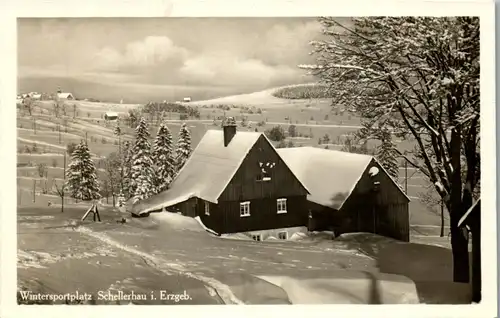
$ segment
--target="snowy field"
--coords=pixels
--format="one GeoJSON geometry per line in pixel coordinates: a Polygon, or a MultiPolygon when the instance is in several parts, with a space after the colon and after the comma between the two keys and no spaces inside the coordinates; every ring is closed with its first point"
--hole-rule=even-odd
{"type": "MultiPolygon", "coordinates": [[[[430,245],[402,243],[368,234],[351,234],[333,240],[327,235],[318,235],[297,241],[275,241],[263,242],[215,237],[203,230],[196,220],[169,213],[153,214],[148,218],[130,219],[124,225],[115,221],[123,216],[109,209],[101,211],[102,223],[77,222],[85,211],[84,206],[67,208],[63,214],[59,208],[19,208],[18,213],[18,253],[19,285],[24,288],[46,292],[68,292],[77,290],[94,294],[99,290],[145,292],[167,290],[173,293],[188,293],[192,299],[180,303],[199,304],[234,303],[258,304],[365,303],[464,303],[467,287],[451,283],[451,251],[438,244],[430,245]]],[[[136,303],[172,303],[172,301],[150,301],[136,303]]]]}

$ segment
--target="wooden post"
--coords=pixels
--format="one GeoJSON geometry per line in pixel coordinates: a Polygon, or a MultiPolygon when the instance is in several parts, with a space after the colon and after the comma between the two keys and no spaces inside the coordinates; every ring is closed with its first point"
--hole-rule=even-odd
{"type": "Polygon", "coordinates": [[[61,144],[61,128],[60,130],[61,126],[60,128],[60,123],[58,123],[58,130],[59,140],[59,144],[61,144]]]}
{"type": "Polygon", "coordinates": [[[441,205],[440,203],[441,213],[441,222],[440,237],[444,237],[444,202],[442,198],[441,201],[441,205]]]}
{"type": "Polygon", "coordinates": [[[407,162],[405,159],[405,193],[407,196],[408,192],[408,182],[407,167],[407,162]]]}
{"type": "Polygon", "coordinates": [[[64,152],[63,169],[63,184],[61,188],[62,193],[61,196],[62,202],[61,209],[61,213],[65,212],[64,211],[64,204],[65,192],[64,194],[65,186],[66,168],[66,152],[64,152]]]}
{"type": "Polygon", "coordinates": [[[36,180],[33,180],[33,201],[35,204],[36,200],[36,180]]]}

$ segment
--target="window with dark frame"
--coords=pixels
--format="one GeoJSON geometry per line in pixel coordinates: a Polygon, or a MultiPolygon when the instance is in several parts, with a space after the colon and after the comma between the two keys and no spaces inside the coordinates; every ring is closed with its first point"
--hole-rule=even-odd
{"type": "Polygon", "coordinates": [[[278,239],[283,240],[287,240],[288,238],[288,233],[285,231],[281,232],[279,232],[278,235],[278,239]]]}
{"type": "Polygon", "coordinates": [[[280,198],[278,199],[277,200],[277,213],[280,214],[287,213],[287,199],[285,198],[280,198]]]}
{"type": "Polygon", "coordinates": [[[245,217],[250,216],[250,202],[248,201],[244,202],[241,202],[240,205],[240,217],[245,217]]]}

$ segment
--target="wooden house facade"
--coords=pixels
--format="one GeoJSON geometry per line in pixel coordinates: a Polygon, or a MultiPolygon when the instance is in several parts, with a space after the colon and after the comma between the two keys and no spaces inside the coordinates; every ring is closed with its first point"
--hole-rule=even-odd
{"type": "Polygon", "coordinates": [[[226,124],[222,130],[208,130],[168,189],[162,193],[142,201],[133,207],[132,213],[139,215],[161,210],[178,211],[187,216],[200,218],[205,226],[219,234],[252,232],[305,226],[308,220],[307,209],[307,199],[308,191],[278,154],[276,150],[263,133],[253,132],[236,132],[236,124],[226,124]]]}
{"type": "Polygon", "coordinates": [[[309,231],[333,230],[336,235],[352,232],[364,232],[373,233],[409,242],[409,203],[410,199],[372,156],[355,154],[310,147],[277,149],[279,154],[310,192],[308,196],[308,210],[309,218],[308,227],[309,231]]]}

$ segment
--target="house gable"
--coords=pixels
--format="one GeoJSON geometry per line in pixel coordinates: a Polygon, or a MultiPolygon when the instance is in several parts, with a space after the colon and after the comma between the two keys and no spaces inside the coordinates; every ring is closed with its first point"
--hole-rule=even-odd
{"type": "Polygon", "coordinates": [[[379,182],[380,186],[377,195],[378,204],[407,204],[410,200],[408,197],[388,174],[384,168],[379,164],[377,160],[372,159],[366,168],[351,194],[351,196],[361,196],[370,193],[371,189],[373,189],[374,182],[379,182]],[[369,177],[369,171],[373,166],[379,169],[378,174],[373,177],[369,177]]]}
{"type": "Polygon", "coordinates": [[[375,233],[405,241],[409,241],[409,199],[406,195],[375,159],[372,159],[366,168],[350,195],[340,209],[339,213],[347,222],[349,231],[366,232],[375,233]],[[373,166],[379,169],[378,173],[374,176],[370,176],[369,171],[373,166]]]}
{"type": "Polygon", "coordinates": [[[219,197],[219,201],[237,201],[257,199],[307,195],[308,191],[286,164],[275,149],[263,134],[257,140],[246,156],[226,187],[219,197]]]}

